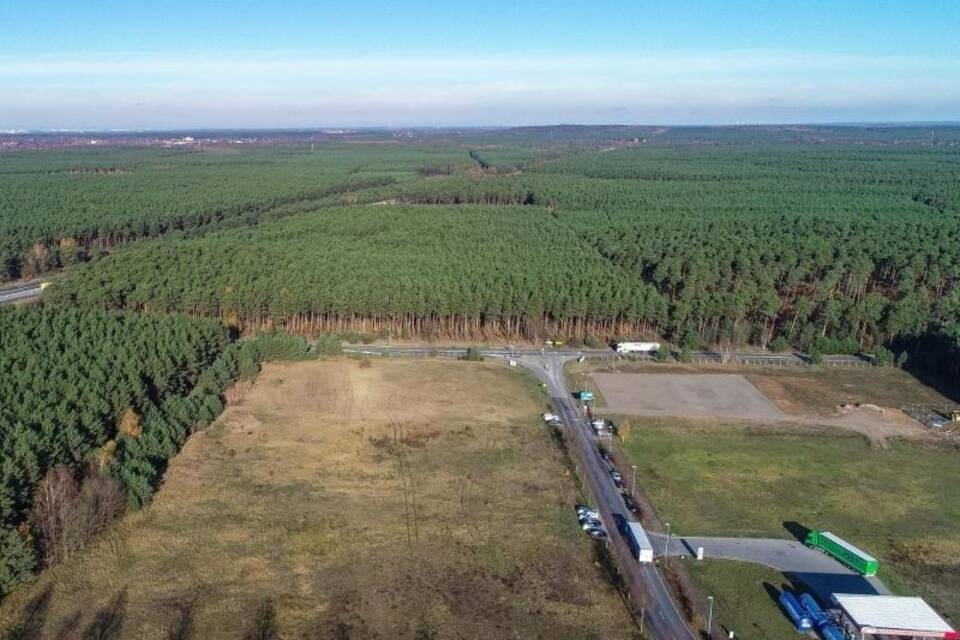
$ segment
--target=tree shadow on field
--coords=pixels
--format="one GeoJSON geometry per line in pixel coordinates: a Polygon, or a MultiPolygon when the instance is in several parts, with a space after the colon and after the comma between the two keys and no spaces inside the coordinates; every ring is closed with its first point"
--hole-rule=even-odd
{"type": "Polygon", "coordinates": [[[274,602],[269,597],[265,597],[260,603],[247,633],[243,636],[244,640],[273,640],[278,637],[278,628],[276,622],[276,612],[274,602]]]}
{"type": "Polygon", "coordinates": [[[82,636],[82,640],[114,640],[120,637],[123,621],[125,616],[128,598],[126,587],[112,599],[108,605],[96,613],[92,622],[87,627],[82,636]]]}
{"type": "Polygon", "coordinates": [[[196,600],[196,596],[186,601],[175,603],[172,607],[174,611],[173,614],[173,621],[166,631],[165,636],[166,640],[190,640],[193,633],[194,615],[196,600]]]}
{"type": "Polygon", "coordinates": [[[46,618],[53,592],[53,585],[48,585],[45,589],[29,601],[22,613],[19,620],[2,636],[3,640],[29,640],[41,637],[46,622],[46,618]]]}
{"type": "Polygon", "coordinates": [[[53,640],[78,640],[77,630],[83,613],[79,610],[75,612],[61,623],[57,631],[53,636],[53,640]]]}

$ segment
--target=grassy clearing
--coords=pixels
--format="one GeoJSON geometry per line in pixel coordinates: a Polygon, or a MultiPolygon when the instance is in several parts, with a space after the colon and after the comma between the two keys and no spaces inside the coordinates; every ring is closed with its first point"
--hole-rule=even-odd
{"type": "Polygon", "coordinates": [[[23,618],[29,602],[46,602],[39,610],[48,636],[68,627],[84,632],[107,620],[120,630],[113,638],[166,638],[189,625],[192,638],[239,638],[272,611],[282,638],[630,638],[633,630],[622,603],[593,561],[591,545],[577,528],[569,507],[578,497],[563,460],[536,417],[544,403],[534,382],[507,368],[485,363],[388,360],[371,362],[344,359],[268,366],[253,387],[208,430],[194,436],[170,467],[167,482],[150,508],[131,515],[79,558],[44,574],[35,585],[14,594],[0,608],[0,621],[7,626],[23,618]]]}
{"type": "Polygon", "coordinates": [[[918,593],[955,621],[960,621],[960,536],[956,527],[960,519],[960,458],[954,448],[894,441],[886,450],[877,450],[863,437],[834,430],[794,427],[711,425],[668,419],[635,419],[627,439],[627,454],[638,464],[638,479],[663,518],[670,521],[679,535],[759,536],[790,537],[783,523],[794,521],[808,527],[831,530],[876,555],[881,561],[881,576],[895,589],[918,593]]]}
{"type": "MultiPolygon", "coordinates": [[[[794,638],[794,629],[780,609],[770,590],[789,586],[780,573],[762,566],[739,562],[722,560],[713,560],[709,562],[687,564],[688,570],[704,599],[710,595],[714,596],[714,620],[721,628],[734,631],[736,637],[745,640],[767,640],[773,638],[794,638]]],[[[704,602],[702,614],[707,617],[708,603],[704,602]]]]}

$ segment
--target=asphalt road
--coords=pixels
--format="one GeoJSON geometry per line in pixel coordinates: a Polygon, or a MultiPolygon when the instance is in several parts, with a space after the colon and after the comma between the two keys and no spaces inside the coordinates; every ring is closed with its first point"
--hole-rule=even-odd
{"type": "Polygon", "coordinates": [[[8,303],[36,298],[39,298],[41,294],[41,282],[35,282],[33,283],[23,284],[0,288],[0,304],[8,303]]]}
{"type": "Polygon", "coordinates": [[[629,590],[631,602],[637,611],[642,612],[644,628],[656,640],[694,640],[698,637],[690,628],[678,610],[661,576],[653,564],[637,562],[630,550],[628,542],[618,529],[617,520],[636,521],[631,512],[625,507],[619,490],[611,478],[607,465],[598,452],[590,427],[573,400],[566,386],[563,373],[564,363],[573,356],[553,355],[525,355],[517,357],[518,362],[535,373],[547,385],[555,410],[561,417],[568,435],[567,440],[578,463],[578,469],[596,500],[595,504],[610,535],[610,547],[620,567],[629,590]]]}

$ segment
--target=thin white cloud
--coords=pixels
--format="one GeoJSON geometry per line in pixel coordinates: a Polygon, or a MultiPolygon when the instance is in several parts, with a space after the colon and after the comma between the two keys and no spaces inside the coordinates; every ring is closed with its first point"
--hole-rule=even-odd
{"type": "Polygon", "coordinates": [[[960,59],[925,56],[869,56],[856,54],[776,50],[734,50],[704,53],[636,53],[571,56],[546,53],[470,56],[323,56],[305,52],[240,52],[232,54],[160,55],[129,53],[88,56],[83,54],[38,56],[0,56],[0,76],[106,76],[136,74],[232,75],[276,73],[307,73],[315,75],[335,75],[355,73],[398,73],[416,75],[440,73],[572,73],[601,70],[655,74],[700,74],[720,72],[760,72],[768,70],[806,71],[819,70],[850,70],[894,72],[907,70],[930,72],[947,71],[955,74],[960,66],[960,59]]]}
{"type": "Polygon", "coordinates": [[[777,50],[741,51],[605,54],[574,56],[535,52],[522,55],[361,57],[324,56],[308,52],[248,52],[170,56],[135,54],[24,57],[0,55],[0,128],[63,127],[247,126],[307,126],[381,124],[507,124],[564,120],[654,122],[812,121],[826,119],[954,119],[960,117],[960,60],[922,56],[878,56],[777,50]]]}

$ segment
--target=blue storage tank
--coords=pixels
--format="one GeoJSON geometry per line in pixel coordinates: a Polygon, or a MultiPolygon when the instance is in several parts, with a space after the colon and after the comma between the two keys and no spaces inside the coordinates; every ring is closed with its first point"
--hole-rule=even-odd
{"type": "Polygon", "coordinates": [[[802,593],[799,599],[800,603],[812,620],[814,624],[818,625],[826,620],[826,615],[814,598],[808,593],[802,593]]]}
{"type": "Polygon", "coordinates": [[[845,636],[840,628],[832,624],[823,624],[820,629],[820,633],[825,640],[846,640],[845,636]]]}
{"type": "Polygon", "coordinates": [[[809,631],[813,626],[811,618],[806,614],[798,601],[791,593],[785,591],[781,593],[779,600],[781,605],[788,615],[797,630],[801,632],[809,631]]]}

